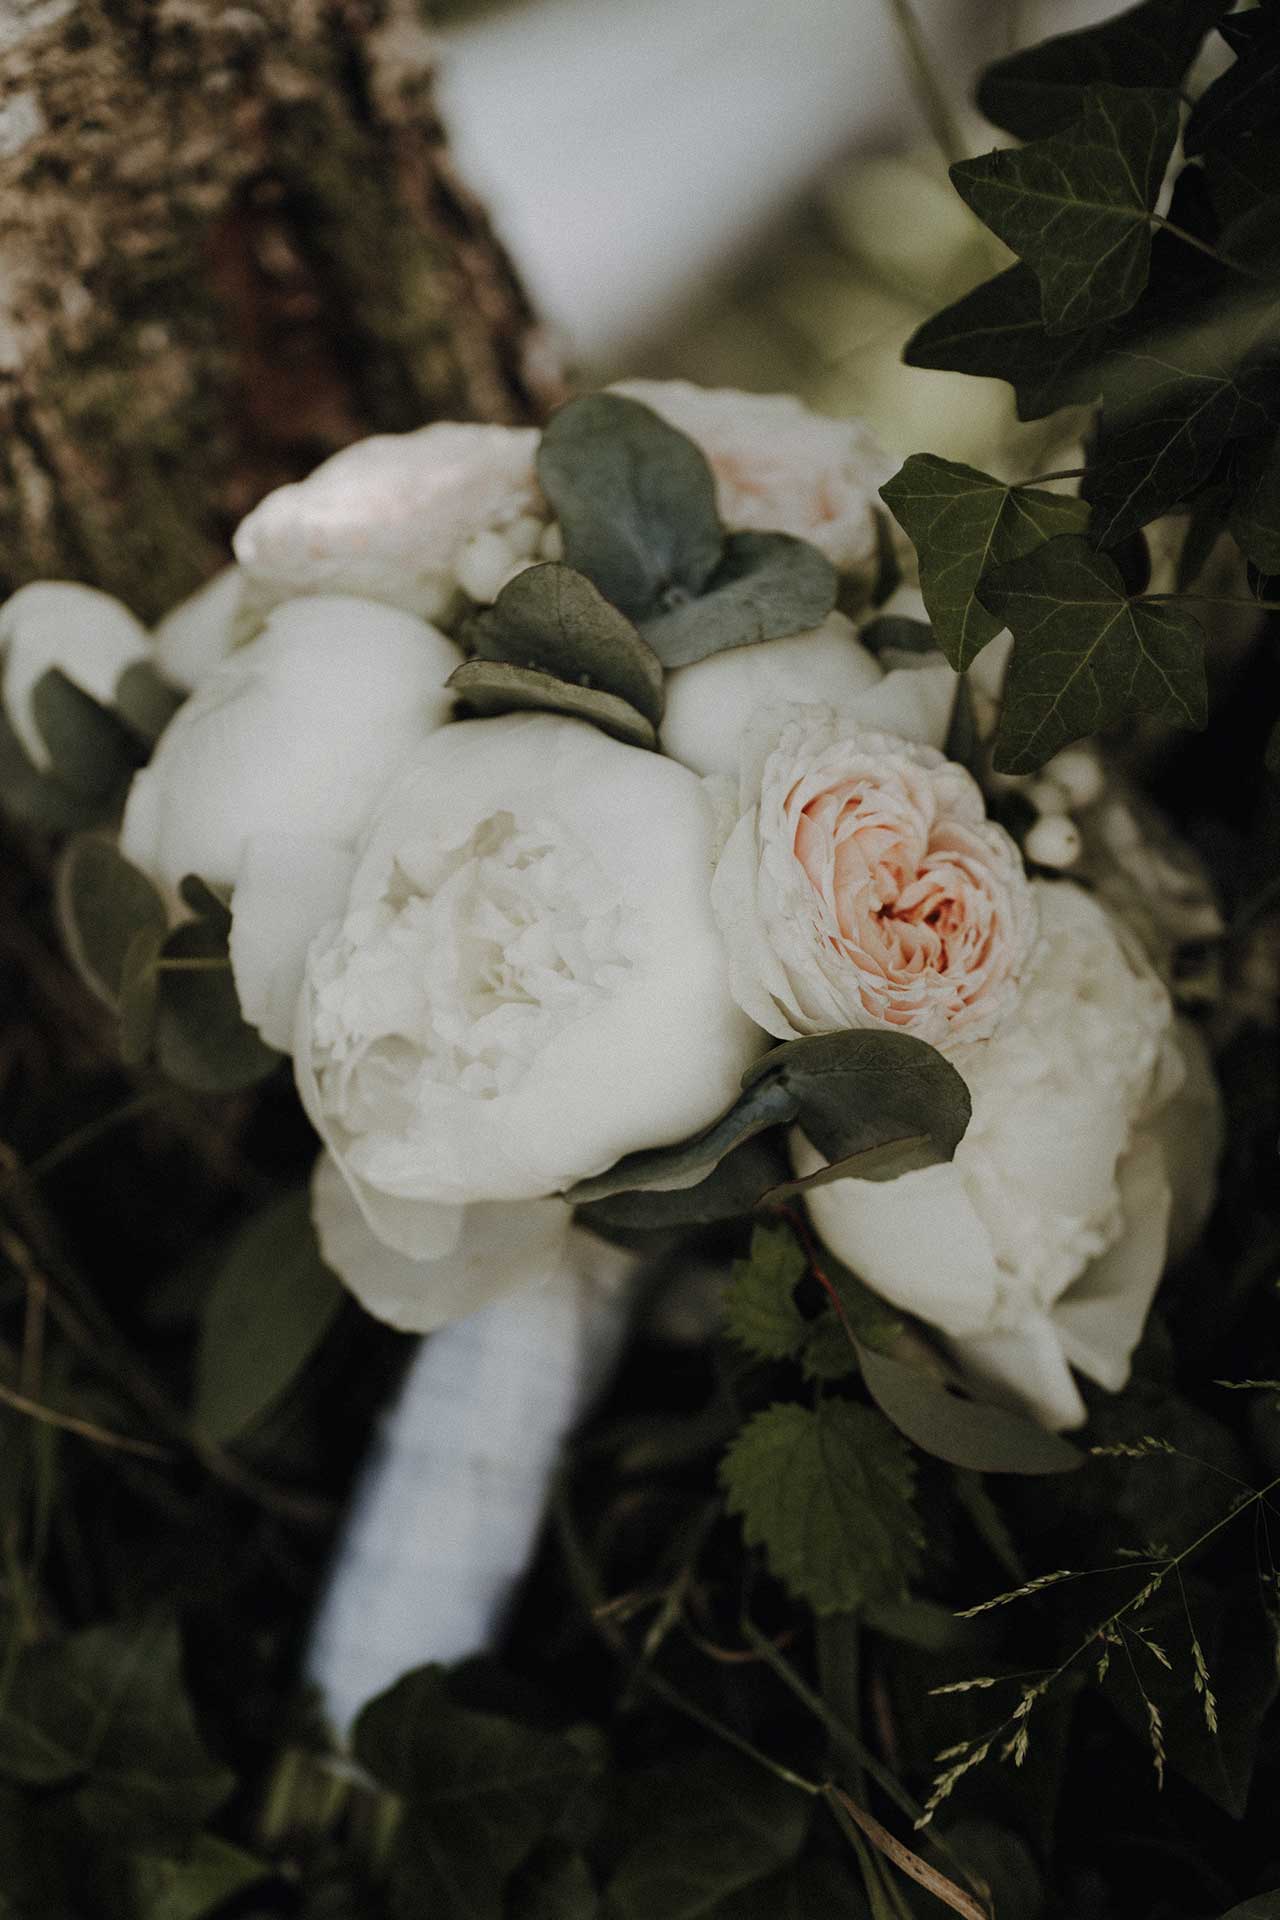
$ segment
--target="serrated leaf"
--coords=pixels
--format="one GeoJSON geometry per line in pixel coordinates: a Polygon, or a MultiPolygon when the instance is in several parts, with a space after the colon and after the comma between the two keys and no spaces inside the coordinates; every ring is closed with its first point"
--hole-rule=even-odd
{"type": "Polygon", "coordinates": [[[542,436],[537,459],[538,480],[560,523],[567,564],[588,576],[615,607],[637,622],[701,592],[722,558],[723,536],[710,466],[694,443],[640,403],[620,395],[599,392],[568,403],[553,416],[542,436]]]}
{"type": "Polygon", "coordinates": [[[76,836],[66,847],[58,863],[55,880],[55,905],[63,939],[72,962],[93,993],[114,1009],[119,1008],[125,977],[126,958],[137,936],[164,939],[169,925],[164,899],[149,878],[123,857],[113,836],[93,831],[76,836]]]}
{"type": "Polygon", "coordinates": [[[979,1471],[1031,1475],[1072,1471],[1083,1463],[1083,1455],[1067,1441],[1006,1409],[980,1403],[949,1391],[943,1379],[858,1341],[858,1358],[868,1391],[891,1423],[923,1450],[956,1466],[979,1471]]]}
{"type": "Polygon", "coordinates": [[[1030,773],[1069,742],[1138,715],[1201,728],[1207,717],[1202,630],[1185,608],[1128,596],[1114,562],[1075,536],[1062,536],[986,576],[982,601],[1014,634],[1015,648],[1006,679],[995,753],[996,769],[1008,773],[1030,773]]]}
{"type": "Polygon", "coordinates": [[[734,1753],[724,1750],[670,1769],[639,1786],[649,1788],[635,1823],[638,1835],[623,1852],[606,1894],[605,1912],[609,1920],[719,1920],[723,1902],[776,1872],[801,1848],[809,1811],[804,1795],[734,1753]]]}
{"type": "Polygon", "coordinates": [[[899,1596],[918,1567],[922,1539],[913,1504],[914,1467],[907,1448],[886,1421],[871,1409],[828,1397],[814,1409],[779,1403],[750,1419],[724,1457],[721,1474],[731,1509],[741,1515],[746,1543],[763,1548],[774,1576],[821,1614],[856,1610],[863,1603],[899,1596]]]}
{"type": "Polygon", "coordinates": [[[1043,40],[994,63],[984,71],[977,88],[977,105],[990,122],[1023,139],[1034,139],[1068,126],[1081,112],[1087,87],[1103,81],[1119,86],[1177,88],[1204,37],[1232,0],[1144,0],[1138,5],[1097,25],[1043,40]]]}
{"type": "Polygon", "coordinates": [[[879,492],[917,549],[921,589],[937,641],[952,667],[962,673],[1002,626],[977,597],[978,585],[988,568],[1017,558],[1056,535],[1084,532],[1089,520],[1088,504],[1076,498],[1004,483],[974,468],[930,454],[914,454],[879,492]]]}
{"type": "Polygon", "coordinates": [[[547,673],[492,660],[472,659],[455,669],[445,685],[478,714],[484,716],[524,710],[558,713],[590,722],[629,746],[653,750],[658,740],[653,724],[626,701],[602,689],[570,683],[547,673]]]}
{"type": "Polygon", "coordinates": [[[842,1321],[833,1308],[827,1308],[807,1324],[800,1358],[806,1378],[825,1381],[843,1378],[858,1369],[857,1352],[842,1321]]]}
{"type": "Polygon", "coordinates": [[[793,1291],[806,1272],[806,1259],[791,1230],[785,1226],[761,1225],[753,1230],[749,1257],[734,1262],[724,1300],[727,1331],[748,1351],[764,1359],[784,1359],[797,1352],[805,1343],[809,1325],[796,1306],[793,1291]]]}
{"type": "Polygon", "coordinates": [[[471,623],[468,633],[478,657],[532,669],[572,684],[599,689],[624,701],[655,727],[661,722],[664,701],[662,663],[628,618],[611,605],[585,575],[563,565],[554,563],[526,568],[503,588],[491,609],[471,623]]]}
{"type": "Polygon", "coordinates": [[[203,1308],[196,1368],[195,1423],[210,1438],[222,1444],[244,1432],[275,1404],[300,1372],[332,1324],[344,1296],[340,1281],[323,1262],[312,1222],[308,1192],[304,1189],[270,1203],[235,1236],[219,1267],[203,1308]]]}
{"type": "Polygon", "coordinates": [[[433,1920],[503,1920],[505,1880],[556,1822],[570,1800],[590,1777],[595,1763],[588,1749],[568,1736],[531,1728],[504,1716],[462,1708],[447,1695],[439,1668],[424,1668],[407,1675],[363,1709],[353,1735],[356,1759],[406,1802],[392,1861],[393,1910],[407,1920],[429,1911],[433,1920]]]}
{"type": "Polygon", "coordinates": [[[1044,324],[1039,282],[1031,268],[1020,263],[984,283],[924,323],[908,340],[902,354],[905,365],[1004,380],[1014,388],[1018,419],[1036,421],[1065,406],[1084,404],[1096,397],[1100,381],[1099,361],[1106,345],[1106,329],[1098,325],[1067,334],[1050,334],[1044,324]]]}
{"type": "MultiPolygon", "coordinates": [[[[274,1070],[283,1056],[265,1044],[241,1014],[228,955],[229,916],[220,902],[208,894],[213,911],[207,916],[182,923],[168,936],[157,964],[160,977],[154,1020],[155,1052],[161,1071],[177,1083],[197,1091],[214,1093],[233,1091],[256,1083],[274,1070]]],[[[189,906],[202,895],[187,894],[189,906]]]]}
{"type": "Polygon", "coordinates": [[[1273,8],[1262,6],[1222,20],[1220,31],[1237,56],[1233,64],[1206,88],[1193,108],[1184,133],[1184,149],[1188,156],[1200,155],[1207,150],[1238,145],[1274,129],[1280,117],[1277,101],[1280,88],[1280,22],[1273,8]]]}
{"type": "Polygon", "coordinates": [[[76,686],[59,668],[46,670],[31,691],[31,710],[37,728],[48,750],[55,775],[80,802],[104,811],[117,804],[132,775],[147,757],[140,740],[118,715],[76,686]]]}
{"type": "Polygon", "coordinates": [[[141,1853],[132,1863],[134,1909],[138,1920],[202,1920],[245,1889],[271,1876],[272,1869],[244,1851],[212,1834],[199,1834],[181,1857],[141,1853]]]}
{"type": "Polygon", "coordinates": [[[1280,438],[1274,438],[1254,449],[1243,468],[1240,490],[1235,499],[1229,521],[1231,532],[1249,561],[1264,574],[1280,574],[1280,438]]]}
{"type": "Polygon", "coordinates": [[[838,581],[834,567],[819,550],[801,539],[779,532],[739,532],[726,538],[723,557],[700,594],[645,621],[644,637],[667,668],[674,669],[728,649],[768,641],[807,631],[821,624],[836,605],[838,581]]]}
{"type": "Polygon", "coordinates": [[[1116,318],[1133,307],[1148,282],[1151,248],[1151,218],[1178,132],[1178,95],[1171,91],[1098,85],[1087,88],[1081,119],[1065,129],[1015,150],[1005,149],[953,165],[950,177],[967,204],[1036,274],[1040,287],[1042,318],[1049,334],[1069,332],[1116,318]]]}

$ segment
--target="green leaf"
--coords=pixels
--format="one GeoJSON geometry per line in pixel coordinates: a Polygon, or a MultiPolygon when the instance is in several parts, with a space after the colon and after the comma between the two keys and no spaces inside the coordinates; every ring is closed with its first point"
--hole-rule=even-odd
{"type": "Polygon", "coordinates": [[[1087,88],[1080,122],[1019,149],[1004,149],[952,166],[951,179],[968,205],[1038,276],[1044,325],[1050,334],[1068,332],[1118,317],[1133,307],[1148,281],[1151,247],[1151,217],[1179,129],[1178,96],[1173,91],[1100,85],[1087,88]]]}
{"type": "Polygon", "coordinates": [[[133,1897],[138,1920],[201,1920],[245,1889],[271,1876],[272,1868],[213,1834],[199,1834],[181,1857],[150,1854],[139,1854],[132,1863],[133,1897]]]}
{"type": "Polygon", "coordinates": [[[228,955],[229,914],[223,904],[190,875],[181,886],[185,899],[201,917],[179,925],[168,937],[157,965],[160,977],[154,1025],[157,1062],[165,1075],[179,1084],[203,1092],[229,1092],[255,1083],[274,1070],[282,1057],[266,1045],[241,1014],[228,955]]]}
{"type": "Polygon", "coordinates": [[[781,1145],[775,1138],[756,1135],[729,1151],[704,1177],[687,1186],[629,1189],[607,1195],[579,1209],[583,1225],[645,1231],[678,1229],[736,1218],[751,1213],[763,1196],[787,1182],[789,1168],[781,1145]]]}
{"type": "Polygon", "coordinates": [[[1272,1892],[1254,1896],[1220,1916],[1220,1920],[1280,1920],[1280,1889],[1272,1892]]]}
{"type": "Polygon", "coordinates": [[[637,622],[702,592],[722,557],[723,537],[710,466],[694,443],[640,403],[617,394],[598,393],[571,402],[556,412],[542,435],[537,461],[538,481],[560,524],[567,564],[588,576],[614,606],[637,622]]]}
{"type": "Polygon", "coordinates": [[[1184,608],[1127,596],[1115,563],[1075,536],[1062,536],[997,570],[983,580],[982,601],[1014,634],[1015,649],[1006,680],[995,754],[996,770],[1016,774],[1033,771],[1067,743],[1136,715],[1196,728],[1206,724],[1207,704],[1201,627],[1184,608]]]}
{"type": "Polygon", "coordinates": [[[731,1509],[742,1515],[746,1543],[764,1548],[772,1573],[819,1614],[852,1611],[867,1602],[897,1597],[917,1570],[922,1539],[912,1500],[914,1472],[911,1456],[891,1426],[874,1410],[829,1397],[812,1410],[795,1404],[777,1404],[750,1419],[726,1454],[720,1471],[731,1509]]]}
{"type": "Polygon", "coordinates": [[[461,1708],[446,1694],[440,1669],[424,1668],[407,1675],[362,1711],[353,1734],[356,1759],[406,1802],[392,1862],[394,1910],[406,1920],[426,1912],[435,1920],[504,1920],[503,1888],[508,1877],[557,1822],[570,1800],[590,1778],[595,1762],[590,1749],[569,1736],[537,1730],[500,1715],[461,1708]]]}
{"type": "Polygon", "coordinates": [[[517,1883],[507,1894],[511,1920],[598,1920],[601,1904],[587,1860],[560,1842],[551,1842],[541,1849],[520,1873],[517,1883]]]}
{"type": "Polygon", "coordinates": [[[828,1307],[806,1324],[801,1359],[802,1367],[807,1379],[828,1381],[843,1378],[858,1369],[858,1352],[835,1308],[828,1307]]]}
{"type": "Polygon", "coordinates": [[[120,1029],[119,1036],[121,1058],[129,1065],[141,1064],[149,1055],[154,1045],[160,986],[158,963],[167,935],[167,929],[143,928],[136,934],[126,950],[121,974],[119,998],[120,1029]]]}
{"type": "Polygon", "coordinates": [[[666,1768],[638,1787],[648,1789],[633,1816],[638,1835],[624,1851],[608,1888],[605,1910],[608,1920],[721,1920],[723,1902],[776,1872],[801,1848],[809,1809],[802,1794],[731,1751],[721,1750],[684,1765],[666,1768]]]}
{"type": "Polygon", "coordinates": [[[552,712],[586,720],[628,745],[653,750],[658,737],[651,722],[628,702],[602,689],[572,683],[543,672],[488,659],[470,659],[454,670],[445,685],[478,714],[485,716],[523,710],[552,712]]]}
{"type": "Polygon", "coordinates": [[[123,857],[113,836],[89,831],[72,839],[59,859],[55,879],[55,905],[63,939],[72,962],[93,993],[111,1007],[118,1010],[125,985],[127,956],[138,937],[162,941],[168,930],[168,916],[163,898],[150,879],[123,857]]]}
{"type": "MultiPolygon", "coordinates": [[[[912,1168],[950,1161],[970,1121],[971,1103],[967,1085],[954,1067],[930,1045],[899,1032],[856,1029],[784,1043],[764,1055],[743,1075],[746,1089],[772,1079],[794,1097],[800,1124],[813,1145],[832,1162],[892,1143],[920,1138],[926,1143],[910,1157],[912,1168]]],[[[865,1178],[894,1179],[905,1167],[892,1157],[877,1167],[869,1166],[865,1178]]]]}
{"type": "Polygon", "coordinates": [[[50,669],[38,680],[32,690],[31,705],[36,726],[47,747],[56,776],[78,800],[105,811],[117,804],[134,772],[148,757],[140,742],[119,716],[81,690],[60,669],[50,669]]]}
{"type": "Polygon", "coordinates": [[[170,1842],[195,1832],[232,1791],[234,1778],[210,1758],[198,1734],[182,1680],[180,1641],[175,1626],[155,1620],[140,1627],[98,1626],[21,1655],[0,1721],[0,1774],[34,1787],[75,1786],[78,1813],[95,1831],[144,1844],[170,1842]]]}
{"type": "Polygon", "coordinates": [[[805,1342],[809,1326],[795,1304],[794,1289],[806,1272],[806,1259],[791,1230],[785,1226],[760,1225],[754,1229],[748,1259],[734,1261],[725,1298],[726,1326],[733,1338],[750,1352],[763,1359],[784,1359],[797,1352],[805,1342]]]}
{"type": "Polygon", "coordinates": [[[854,1869],[825,1856],[805,1858],[719,1902],[711,1911],[712,1920],[869,1920],[869,1912],[854,1876],[854,1869]]]}
{"type": "Polygon", "coordinates": [[[156,741],[186,696],[162,678],[149,660],[137,660],[126,667],[116,684],[113,700],[114,709],[138,737],[147,742],[156,741]]]}
{"type": "Polygon", "coordinates": [[[951,1391],[943,1379],[858,1341],[858,1357],[867,1389],[890,1422],[924,1451],[960,1467],[979,1471],[1033,1475],[1071,1471],[1083,1464],[1083,1456],[1071,1443],[1010,1411],[974,1401],[951,1391]]]}
{"type": "Polygon", "coordinates": [[[558,563],[527,567],[503,588],[491,610],[472,621],[466,632],[480,658],[532,669],[577,686],[599,689],[622,700],[656,727],[663,713],[663,665],[632,623],[603,597],[586,576],[558,563]]]}
{"type": "Polygon", "coordinates": [[[1068,334],[1050,334],[1044,325],[1039,282],[1030,267],[1020,264],[985,282],[923,324],[907,341],[902,358],[908,366],[954,371],[1007,381],[1014,389],[1019,420],[1038,420],[1065,406],[1087,403],[1096,396],[1099,382],[1098,363],[1106,342],[1106,329],[1099,325],[1068,334]]]}
{"type": "Polygon", "coordinates": [[[834,567],[820,551],[804,541],[780,532],[740,532],[727,537],[723,558],[698,597],[687,600],[645,621],[644,637],[667,668],[674,669],[727,649],[777,639],[812,629],[825,620],[836,604],[838,582],[834,567]]]}
{"type": "Polygon", "coordinates": [[[1189,157],[1209,150],[1240,145],[1274,129],[1278,118],[1276,89],[1280,88],[1280,25],[1273,8],[1262,6],[1222,21],[1219,30],[1237,56],[1235,62],[1205,89],[1192,110],[1184,134],[1184,148],[1189,157]]]}
{"type": "Polygon", "coordinates": [[[197,1360],[194,1417],[197,1427],[220,1444],[243,1433],[277,1402],[308,1361],[334,1321],[343,1297],[342,1284],[322,1260],[311,1217],[309,1194],[305,1188],[268,1204],[235,1236],[219,1268],[204,1306],[197,1360]]]}
{"type": "Polygon", "coordinates": [[[929,454],[914,454],[879,492],[917,549],[921,589],[938,644],[955,670],[962,673],[987,643],[1000,631],[1002,623],[981,604],[976,589],[989,567],[1018,558],[1058,534],[1083,533],[1089,521],[1089,505],[1076,498],[1003,483],[971,467],[929,454]]]}
{"type": "Polygon", "coordinates": [[[753,1083],[726,1113],[699,1133],[671,1146],[639,1151],[625,1156],[603,1174],[581,1181],[566,1191],[566,1198],[579,1205],[624,1193],[649,1189],[696,1190],[700,1177],[716,1168],[730,1153],[766,1129],[792,1123],[799,1110],[794,1096],[774,1077],[753,1083]]]}
{"type": "Polygon", "coordinates": [[[1089,85],[1104,81],[1118,86],[1178,88],[1202,40],[1232,0],[1145,0],[1098,25],[1043,40],[990,65],[982,75],[976,92],[977,104],[988,121],[1028,141],[1064,128],[1081,113],[1089,85]]]}
{"type": "Polygon", "coordinates": [[[1230,517],[1230,530],[1250,562],[1266,575],[1280,574],[1280,438],[1274,438],[1254,449],[1244,466],[1241,489],[1236,498],[1230,517]]]}

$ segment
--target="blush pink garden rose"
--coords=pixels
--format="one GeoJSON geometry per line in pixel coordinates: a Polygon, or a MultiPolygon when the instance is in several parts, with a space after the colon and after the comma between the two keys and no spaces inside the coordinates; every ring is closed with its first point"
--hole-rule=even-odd
{"type": "Polygon", "coordinates": [[[1016,845],[1002,828],[987,819],[982,793],[970,775],[931,746],[860,727],[852,716],[831,707],[797,707],[758,716],[743,746],[738,818],[725,844],[713,883],[713,904],[728,946],[734,997],[758,1024],[782,1040],[852,1027],[891,1027],[946,1050],[990,1036],[1013,1005],[1038,936],[1035,903],[1016,845]]]}

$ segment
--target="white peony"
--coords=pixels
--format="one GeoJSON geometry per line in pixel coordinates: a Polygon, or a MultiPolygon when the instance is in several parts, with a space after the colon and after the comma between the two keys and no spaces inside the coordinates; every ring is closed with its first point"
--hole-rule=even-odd
{"type": "Polygon", "coordinates": [[[228,565],[171,610],[158,625],[153,636],[155,664],[172,686],[189,693],[226,659],[242,638],[239,619],[244,593],[244,579],[238,567],[228,565]]]}
{"type": "Polygon", "coordinates": [[[112,703],[121,676],[129,666],[150,658],[151,649],[145,629],[120,601],[96,589],[69,582],[35,582],[17,590],[0,609],[0,687],[5,715],[33,765],[44,771],[51,766],[49,751],[36,723],[31,697],[37,684],[49,670],[58,669],[80,689],[105,706],[112,703]]]}
{"type": "MultiPolygon", "coordinates": [[[[1085,1418],[1072,1367],[1114,1392],[1122,1387],[1168,1252],[1172,1188],[1159,1128],[1185,1073],[1168,994],[1145,958],[1094,898],[1072,883],[1036,881],[1043,940],[1017,1011],[992,1037],[951,1054],[971,1089],[974,1116],[952,1162],[878,1184],[847,1179],[811,1189],[807,1200],[816,1231],[838,1256],[890,1302],[941,1329],[964,1369],[1052,1427],[1069,1427],[1085,1418]]],[[[794,1158],[802,1175],[821,1166],[821,1156],[798,1135],[794,1158]]],[[[1199,1072],[1186,1117],[1211,1110],[1199,1072]]],[[[1212,1152],[1201,1157],[1199,1180],[1211,1179],[1212,1152]]]]}
{"type": "Polygon", "coordinates": [[[642,402],[697,444],[714,470],[720,516],[731,531],[782,531],[812,542],[843,572],[871,567],[877,551],[875,512],[880,506],[878,489],[895,467],[863,422],[815,414],[794,396],[749,394],[730,389],[707,389],[682,381],[631,380],[615,384],[611,390],[642,402]]]}
{"type": "Polygon", "coordinates": [[[447,717],[452,704],[443,684],[462,656],[444,636],[411,615],[371,602],[335,595],[294,600],[275,609],[260,636],[207,674],[161,735],[150,764],[134,778],[120,833],[124,855],[171,891],[190,872],[221,889],[233,887],[249,844],[259,834],[351,847],[397,768],[413,748],[447,717]]]}

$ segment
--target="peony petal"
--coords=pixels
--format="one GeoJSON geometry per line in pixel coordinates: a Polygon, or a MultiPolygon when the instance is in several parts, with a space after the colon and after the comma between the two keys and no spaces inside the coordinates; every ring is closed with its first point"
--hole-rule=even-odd
{"type": "Polygon", "coordinates": [[[153,640],[156,664],[163,677],[174,686],[185,691],[192,691],[233,651],[237,643],[237,616],[241,607],[244,583],[240,568],[228,565],[172,610],[155,629],[153,640]]]}
{"type": "Polygon", "coordinates": [[[19,589],[0,607],[0,653],[3,657],[1,688],[5,713],[33,765],[43,770],[51,766],[48,750],[36,724],[31,702],[35,686],[51,668],[61,670],[76,686],[103,705],[111,706],[119,679],[129,664],[151,658],[151,646],[143,626],[120,601],[96,589],[73,583],[37,581],[19,589]]]}
{"type": "Polygon", "coordinates": [[[1027,1413],[1053,1431],[1079,1427],[1086,1418],[1086,1408],[1068,1366],[1058,1334],[1047,1316],[1035,1313],[1015,1328],[947,1342],[961,1367],[992,1397],[1018,1411],[1027,1413]]]}
{"type": "Polygon", "coordinates": [[[850,718],[857,728],[897,735],[903,739],[942,749],[947,738],[959,678],[945,663],[935,666],[896,668],[885,674],[879,683],[860,693],[849,708],[850,718]]]}
{"type": "Polygon", "coordinates": [[[1118,1240],[1094,1261],[1053,1307],[1051,1318],[1070,1363],[1111,1392],[1118,1392],[1128,1380],[1132,1353],[1138,1342],[1165,1267],[1173,1196],[1162,1150],[1155,1139],[1139,1135],[1115,1172],[1125,1223],[1118,1240]]]}
{"type": "Polygon", "coordinates": [[[291,1049],[308,948],[318,932],[343,912],[355,862],[353,852],[322,840],[287,834],[258,834],[247,840],[231,902],[230,958],[242,1013],[270,1045],[285,1053],[291,1049]]]}

